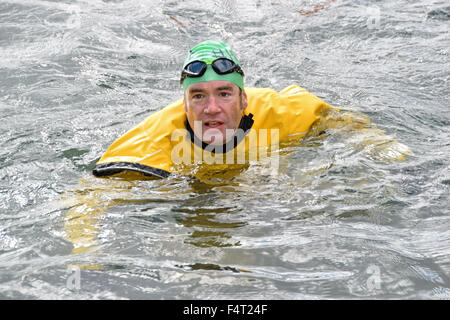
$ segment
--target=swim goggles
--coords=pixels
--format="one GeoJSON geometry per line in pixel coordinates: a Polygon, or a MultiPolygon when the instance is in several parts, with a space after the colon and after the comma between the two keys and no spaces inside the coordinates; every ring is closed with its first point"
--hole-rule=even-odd
{"type": "MultiPolygon", "coordinates": [[[[222,75],[231,73],[235,71],[243,76],[244,76],[244,72],[242,71],[241,67],[231,60],[226,58],[218,58],[211,63],[211,67],[217,74],[222,75]]],[[[200,77],[204,74],[207,69],[207,63],[198,60],[192,62],[185,66],[182,72],[180,82],[181,84],[186,77],[200,77]]]]}

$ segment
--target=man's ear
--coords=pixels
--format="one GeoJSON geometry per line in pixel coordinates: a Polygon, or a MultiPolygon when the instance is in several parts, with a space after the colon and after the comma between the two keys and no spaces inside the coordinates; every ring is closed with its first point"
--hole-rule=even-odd
{"type": "Polygon", "coordinates": [[[248,101],[247,96],[245,90],[242,90],[241,108],[243,110],[245,110],[248,104],[248,101]]]}
{"type": "Polygon", "coordinates": [[[187,113],[187,108],[185,94],[183,96],[183,104],[185,112],[187,113]]]}

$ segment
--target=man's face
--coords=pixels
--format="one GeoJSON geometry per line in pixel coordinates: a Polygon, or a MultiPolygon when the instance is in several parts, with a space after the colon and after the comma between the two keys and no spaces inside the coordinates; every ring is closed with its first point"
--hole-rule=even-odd
{"type": "Polygon", "coordinates": [[[230,139],[234,132],[238,127],[244,110],[247,106],[247,97],[244,90],[240,96],[240,88],[235,84],[228,81],[211,81],[196,83],[191,85],[185,90],[184,103],[185,109],[188,121],[196,136],[202,139],[202,141],[209,144],[218,145],[224,144],[230,139]]]}

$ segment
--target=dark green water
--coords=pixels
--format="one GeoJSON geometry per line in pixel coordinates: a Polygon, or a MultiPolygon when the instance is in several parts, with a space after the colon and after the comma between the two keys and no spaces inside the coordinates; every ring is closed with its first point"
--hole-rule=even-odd
{"type": "Polygon", "coordinates": [[[447,1],[285,1],[210,1],[204,4],[194,1],[4,1],[0,1],[0,276],[0,298],[29,299],[349,299],[448,299],[450,295],[450,183],[449,24],[450,8],[447,1]],[[188,49],[205,38],[225,41],[235,49],[246,73],[246,86],[269,87],[279,90],[291,84],[298,84],[340,109],[362,113],[385,132],[414,152],[403,161],[387,161],[380,150],[364,147],[361,135],[330,134],[324,141],[306,141],[280,157],[280,173],[271,176],[257,163],[231,181],[208,183],[177,177],[159,181],[122,182],[98,180],[89,175],[96,161],[112,141],[148,115],[180,97],[179,70],[188,49]],[[83,245],[75,244],[70,233],[75,231],[79,238],[87,237],[83,245]],[[71,209],[85,214],[90,219],[70,218],[71,209]],[[79,286],[71,282],[78,273],[79,286]],[[93,207],[105,209],[96,214],[93,207]]]}

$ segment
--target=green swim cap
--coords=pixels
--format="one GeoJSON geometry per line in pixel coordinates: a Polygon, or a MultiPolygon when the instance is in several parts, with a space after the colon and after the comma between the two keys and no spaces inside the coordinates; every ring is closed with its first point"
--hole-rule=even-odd
{"type": "Polygon", "coordinates": [[[211,63],[218,58],[226,58],[231,60],[235,63],[240,66],[240,63],[230,47],[226,44],[221,42],[208,40],[193,47],[190,51],[183,65],[183,69],[190,63],[194,61],[201,61],[207,63],[207,68],[204,74],[200,77],[186,77],[183,81],[184,92],[188,86],[195,83],[219,80],[224,81],[229,81],[234,83],[244,91],[244,83],[242,75],[235,71],[231,73],[221,75],[215,72],[211,66],[211,63]]]}

